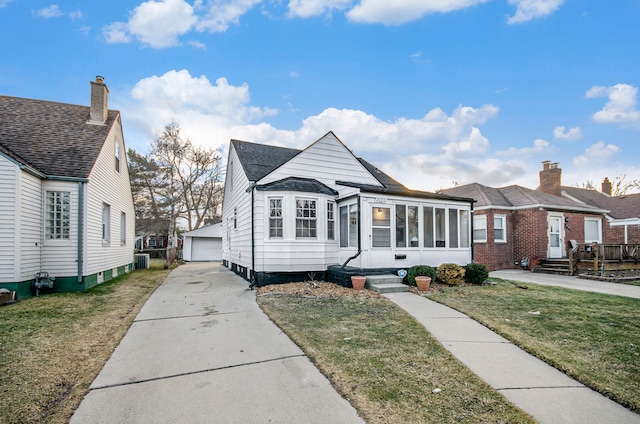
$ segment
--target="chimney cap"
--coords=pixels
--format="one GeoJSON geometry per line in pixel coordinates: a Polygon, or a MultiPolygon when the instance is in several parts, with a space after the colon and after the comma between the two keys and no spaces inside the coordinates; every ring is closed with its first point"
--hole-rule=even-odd
{"type": "Polygon", "coordinates": [[[97,75],[96,78],[96,82],[99,83],[104,83],[104,77],[99,75],[97,75]]]}

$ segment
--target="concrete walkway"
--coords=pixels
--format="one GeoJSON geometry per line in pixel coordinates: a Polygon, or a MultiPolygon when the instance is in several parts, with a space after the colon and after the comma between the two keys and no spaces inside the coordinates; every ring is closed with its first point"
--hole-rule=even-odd
{"type": "Polygon", "coordinates": [[[583,279],[573,276],[568,276],[539,273],[534,273],[530,271],[511,269],[490,272],[490,278],[498,278],[515,281],[534,283],[544,285],[556,286],[585,291],[622,296],[636,298],[640,299],[640,286],[617,283],[611,283],[599,281],[583,279]]]}
{"type": "MultiPolygon", "coordinates": [[[[586,387],[538,359],[520,349],[505,339],[463,314],[443,305],[412,293],[391,293],[384,295],[401,307],[414,317],[448,350],[473,372],[517,406],[531,415],[542,424],[567,424],[610,423],[623,424],[640,423],[640,415],[635,414],[600,394],[586,387]]],[[[509,279],[522,281],[515,277],[509,279]]]]}
{"type": "Polygon", "coordinates": [[[147,301],[124,338],[91,386],[90,391],[72,417],[71,424],[100,423],[305,423],[363,423],[352,406],[333,389],[329,382],[313,365],[300,349],[263,314],[255,300],[255,291],[248,291],[248,283],[220,265],[209,263],[189,263],[176,268],[147,301]]]}

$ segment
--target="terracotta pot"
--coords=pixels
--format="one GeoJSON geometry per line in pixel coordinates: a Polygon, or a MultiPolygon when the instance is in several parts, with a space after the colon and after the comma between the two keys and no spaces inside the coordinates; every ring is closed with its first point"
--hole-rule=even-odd
{"type": "Polygon", "coordinates": [[[425,292],[429,290],[431,281],[431,277],[425,276],[416,276],[415,279],[417,287],[420,292],[425,292]]]}
{"type": "Polygon", "coordinates": [[[364,288],[366,280],[366,276],[351,276],[352,287],[357,290],[361,290],[364,288]]]}

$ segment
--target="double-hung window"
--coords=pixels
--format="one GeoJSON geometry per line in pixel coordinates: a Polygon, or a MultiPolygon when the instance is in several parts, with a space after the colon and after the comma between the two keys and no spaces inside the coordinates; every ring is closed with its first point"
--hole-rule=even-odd
{"type": "Polygon", "coordinates": [[[282,198],[269,198],[269,238],[283,238],[283,226],[282,203],[282,198]]]}
{"type": "Polygon", "coordinates": [[[103,242],[110,242],[110,205],[103,203],[102,214],[102,238],[103,242]]]}
{"type": "Polygon", "coordinates": [[[327,203],[327,240],[335,240],[335,219],[334,212],[335,204],[329,200],[327,203]]]}
{"type": "Polygon", "coordinates": [[[304,199],[296,199],[296,238],[315,238],[317,235],[316,200],[304,199]]]}
{"type": "Polygon", "coordinates": [[[126,213],[122,212],[121,211],[120,230],[120,239],[122,245],[126,244],[126,213]]]}
{"type": "Polygon", "coordinates": [[[45,231],[46,239],[53,240],[70,240],[70,192],[51,191],[47,191],[46,194],[45,231]]]}
{"type": "Polygon", "coordinates": [[[596,218],[584,218],[584,233],[585,243],[594,243],[592,242],[602,243],[601,219],[596,218]]]}
{"type": "Polygon", "coordinates": [[[506,235],[506,215],[494,215],[494,242],[507,242],[506,235]]]}
{"type": "Polygon", "coordinates": [[[390,208],[386,207],[372,207],[372,247],[391,247],[391,215],[390,208]]]}
{"type": "Polygon", "coordinates": [[[476,242],[483,242],[483,243],[487,242],[487,226],[486,215],[474,215],[473,220],[473,241],[476,242]]]}

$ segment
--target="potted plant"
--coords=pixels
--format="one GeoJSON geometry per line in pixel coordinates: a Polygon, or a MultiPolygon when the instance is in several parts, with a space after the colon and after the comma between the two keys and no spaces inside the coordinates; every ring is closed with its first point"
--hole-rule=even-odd
{"type": "Polygon", "coordinates": [[[429,290],[431,281],[435,279],[436,275],[436,271],[433,267],[426,265],[418,265],[410,268],[407,275],[407,279],[410,285],[416,286],[420,292],[425,292],[429,290]]]}
{"type": "Polygon", "coordinates": [[[359,276],[353,275],[355,276],[351,276],[352,287],[357,290],[361,290],[364,288],[366,280],[366,276],[359,276]]]}

